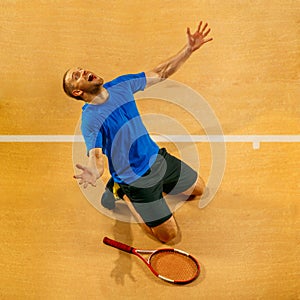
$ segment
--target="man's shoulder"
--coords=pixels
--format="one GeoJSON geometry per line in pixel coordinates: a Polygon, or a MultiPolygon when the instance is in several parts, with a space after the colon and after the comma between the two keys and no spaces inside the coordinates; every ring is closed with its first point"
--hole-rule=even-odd
{"type": "Polygon", "coordinates": [[[93,105],[89,104],[85,103],[82,108],[81,121],[82,126],[88,126],[92,123],[99,122],[99,119],[100,121],[102,117],[102,113],[100,109],[98,109],[97,105],[93,105]]]}
{"type": "Polygon", "coordinates": [[[145,78],[145,72],[139,72],[141,73],[131,74],[125,74],[121,75],[110,81],[105,83],[103,86],[105,88],[110,88],[114,86],[123,86],[130,83],[131,80],[141,79],[145,78]]]}

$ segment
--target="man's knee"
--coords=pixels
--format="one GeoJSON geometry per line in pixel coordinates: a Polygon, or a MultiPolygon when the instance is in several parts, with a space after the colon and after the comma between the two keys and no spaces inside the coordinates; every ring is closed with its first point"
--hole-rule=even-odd
{"type": "Polygon", "coordinates": [[[151,229],[155,237],[161,241],[161,242],[166,243],[170,241],[176,237],[178,232],[178,230],[176,222],[174,217],[172,215],[172,217],[163,223],[155,227],[152,227],[151,229]]]}
{"type": "Polygon", "coordinates": [[[182,193],[185,195],[192,196],[202,196],[204,193],[206,187],[205,184],[204,180],[199,176],[197,179],[197,180],[194,185],[189,188],[189,189],[182,193]]]}

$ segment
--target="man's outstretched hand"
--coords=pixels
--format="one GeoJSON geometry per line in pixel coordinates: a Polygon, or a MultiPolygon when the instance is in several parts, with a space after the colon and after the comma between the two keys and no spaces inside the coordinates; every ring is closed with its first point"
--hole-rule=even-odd
{"type": "Polygon", "coordinates": [[[200,48],[202,45],[213,40],[213,38],[207,38],[208,35],[211,29],[209,28],[207,23],[205,23],[202,29],[202,24],[203,22],[201,21],[198,26],[197,31],[193,34],[191,34],[189,26],[187,29],[187,36],[188,42],[187,44],[189,49],[193,52],[200,48]]]}
{"type": "Polygon", "coordinates": [[[89,167],[83,166],[79,164],[76,164],[76,167],[84,172],[80,173],[82,174],[72,176],[76,179],[80,179],[79,184],[82,185],[83,183],[83,187],[86,188],[87,188],[89,184],[95,187],[97,179],[100,178],[100,175],[97,169],[95,170],[89,167]]]}

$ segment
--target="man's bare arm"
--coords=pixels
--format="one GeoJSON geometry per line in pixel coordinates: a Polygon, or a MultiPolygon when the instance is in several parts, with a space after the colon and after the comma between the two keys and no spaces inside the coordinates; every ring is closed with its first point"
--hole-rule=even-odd
{"type": "Polygon", "coordinates": [[[104,163],[102,149],[100,148],[94,148],[89,151],[89,156],[88,167],[98,171],[99,172],[99,176],[101,177],[104,171],[104,163]]]}
{"type": "Polygon", "coordinates": [[[177,71],[184,62],[191,56],[192,52],[187,46],[184,46],[184,48],[174,56],[170,58],[164,62],[160,64],[153,69],[147,72],[146,73],[147,83],[146,88],[166,79],[177,71]]]}
{"type": "Polygon", "coordinates": [[[146,72],[147,83],[146,88],[166,79],[177,71],[191,55],[195,51],[199,49],[202,45],[212,40],[212,38],[207,38],[208,33],[209,35],[210,29],[206,27],[208,26],[207,22],[202,29],[202,21],[201,21],[195,33],[191,35],[189,27],[187,30],[187,44],[174,56],[168,59],[150,71],[146,72]]]}

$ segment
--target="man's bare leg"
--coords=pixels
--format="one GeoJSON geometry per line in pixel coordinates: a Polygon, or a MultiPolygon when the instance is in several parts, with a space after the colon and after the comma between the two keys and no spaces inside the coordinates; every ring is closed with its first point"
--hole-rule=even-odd
{"type": "Polygon", "coordinates": [[[176,222],[174,216],[159,225],[154,227],[150,227],[146,224],[145,223],[139,214],[135,209],[129,198],[125,195],[123,197],[124,200],[127,204],[131,212],[142,228],[145,232],[154,237],[160,241],[164,243],[166,243],[175,238],[178,232],[178,230],[176,222]]]}
{"type": "Polygon", "coordinates": [[[191,199],[194,196],[201,196],[203,195],[206,188],[204,180],[199,176],[198,177],[195,183],[189,188],[185,191],[181,193],[184,195],[191,196],[191,199]]]}

